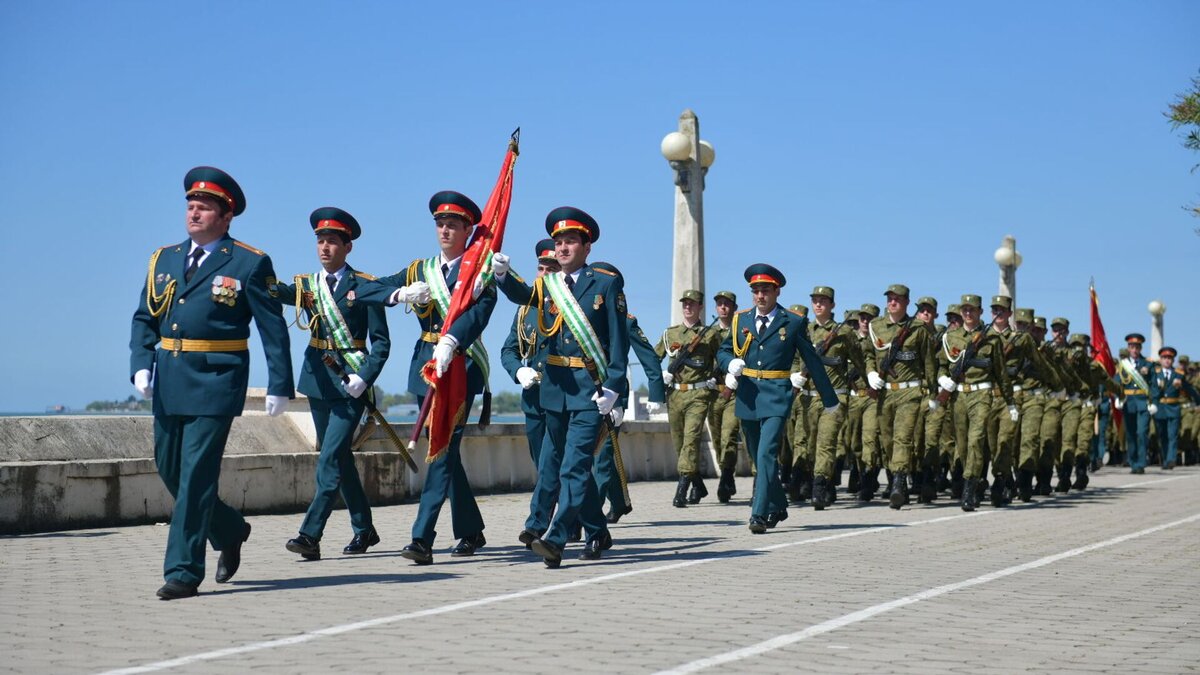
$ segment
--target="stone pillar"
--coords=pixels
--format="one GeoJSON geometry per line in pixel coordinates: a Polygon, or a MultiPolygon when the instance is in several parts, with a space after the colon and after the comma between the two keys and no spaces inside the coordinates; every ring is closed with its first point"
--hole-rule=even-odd
{"type": "MultiPolygon", "coordinates": [[[[1006,262],[999,262],[999,287],[998,294],[1012,297],[1014,312],[1017,306],[1016,281],[1017,257],[1015,239],[1012,235],[1005,235],[1000,249],[1008,251],[1005,256],[996,256],[1006,258],[1006,262]]],[[[985,303],[989,300],[985,298],[985,303]]]]}
{"type": "Polygon", "coordinates": [[[674,245],[670,304],[672,326],[682,322],[682,311],[679,300],[684,290],[697,289],[707,298],[704,286],[704,258],[703,213],[702,205],[704,182],[703,172],[700,167],[699,124],[696,114],[688,108],[680,115],[679,132],[687,136],[691,144],[691,156],[686,169],[682,171],[675,190],[674,235],[674,245]]]}
{"type": "Polygon", "coordinates": [[[1152,319],[1148,352],[1143,353],[1143,357],[1152,361],[1157,361],[1159,350],[1164,346],[1164,322],[1163,318],[1166,310],[1165,304],[1160,301],[1156,300],[1150,303],[1149,308],[1152,319]]]}

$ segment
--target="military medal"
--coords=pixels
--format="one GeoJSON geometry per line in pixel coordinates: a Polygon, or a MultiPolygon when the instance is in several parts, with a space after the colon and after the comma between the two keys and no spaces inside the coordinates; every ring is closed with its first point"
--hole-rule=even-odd
{"type": "Polygon", "coordinates": [[[786,326],[782,326],[780,329],[780,333],[779,336],[781,341],[786,341],[786,326]]]}
{"type": "Polygon", "coordinates": [[[346,296],[347,302],[347,307],[353,307],[354,302],[356,298],[355,290],[348,291],[346,296]]]}
{"type": "Polygon", "coordinates": [[[236,304],[236,300],[237,294],[241,287],[239,280],[235,278],[222,276],[213,276],[212,287],[212,297],[214,301],[232,307],[236,304]]]}
{"type": "Polygon", "coordinates": [[[603,295],[597,294],[595,297],[593,305],[593,309],[597,311],[600,309],[604,301],[603,295]]]}

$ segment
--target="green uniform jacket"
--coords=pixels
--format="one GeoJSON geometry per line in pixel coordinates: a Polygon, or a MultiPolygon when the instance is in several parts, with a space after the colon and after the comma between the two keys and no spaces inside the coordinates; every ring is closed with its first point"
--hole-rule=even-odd
{"type": "Polygon", "coordinates": [[[939,351],[939,374],[952,378],[962,359],[966,357],[967,348],[975,338],[979,340],[971,358],[962,363],[961,376],[957,381],[961,384],[973,385],[988,382],[998,389],[1008,405],[1014,405],[1013,391],[1005,368],[1003,349],[1003,344],[998,336],[987,327],[981,325],[970,331],[964,326],[949,330],[943,337],[942,345],[939,351]]]}
{"type": "Polygon", "coordinates": [[[268,395],[295,397],[289,340],[271,261],[268,255],[226,235],[195,273],[190,283],[183,282],[191,240],[161,248],[147,278],[151,288],[143,287],[139,305],[132,318],[130,376],[143,369],[153,370],[153,408],[155,414],[195,416],[239,416],[245,406],[250,360],[249,351],[177,351],[156,348],[161,338],[211,341],[248,339],[251,319],[255,322],[268,362],[268,395]],[[168,304],[156,318],[147,302],[147,290],[160,297],[171,283],[177,284],[168,304]]]}
{"type": "MultiPolygon", "coordinates": [[[[702,382],[712,378],[717,368],[717,354],[721,345],[721,331],[717,328],[713,328],[698,342],[678,372],[674,374],[674,382],[682,384],[690,384],[702,382]]],[[[707,327],[702,323],[690,327],[680,324],[668,328],[653,348],[660,360],[666,355],[668,368],[679,351],[687,347],[695,338],[703,333],[707,327]]]]}
{"type": "Polygon", "coordinates": [[[872,347],[864,351],[865,366],[868,372],[876,372],[888,382],[920,381],[930,391],[934,391],[936,386],[937,368],[935,361],[933,340],[929,330],[924,329],[925,322],[917,318],[907,316],[894,323],[886,314],[872,320],[869,325],[869,335],[872,347]],[[891,373],[880,372],[879,368],[887,356],[893,342],[905,324],[910,321],[909,331],[890,363],[891,373]]]}
{"type": "MultiPolygon", "coordinates": [[[[842,390],[851,386],[848,376],[851,363],[858,374],[865,372],[865,364],[859,344],[857,332],[845,323],[836,322],[832,318],[824,324],[819,324],[815,319],[808,322],[808,336],[822,361],[831,384],[837,390],[842,390]],[[828,346],[822,355],[821,348],[828,340],[828,346]]],[[[805,384],[805,391],[812,391],[813,386],[811,380],[805,384]]],[[[794,364],[794,369],[798,368],[800,372],[807,372],[807,367],[800,368],[801,364],[794,364]]]]}
{"type": "Polygon", "coordinates": [[[1057,373],[1048,360],[1038,348],[1035,339],[1027,332],[1018,331],[1011,326],[1003,332],[996,330],[993,325],[991,330],[1002,343],[1006,373],[1014,386],[1020,385],[1025,391],[1049,386],[1050,391],[1060,391],[1063,387],[1057,373]]]}

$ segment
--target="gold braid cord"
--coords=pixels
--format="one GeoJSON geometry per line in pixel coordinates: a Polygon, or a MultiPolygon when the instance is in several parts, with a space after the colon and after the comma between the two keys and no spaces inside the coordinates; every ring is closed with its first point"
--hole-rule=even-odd
{"type": "Polygon", "coordinates": [[[534,288],[527,307],[531,308],[535,306],[538,307],[537,318],[537,325],[539,333],[545,337],[551,337],[558,333],[561,328],[564,318],[560,311],[553,324],[547,329],[543,320],[544,312],[541,311],[544,298],[544,290],[543,279],[540,277],[534,281],[534,288]]]}
{"type": "Polygon", "coordinates": [[[314,309],[310,310],[311,319],[306,321],[302,318],[303,295],[304,294],[303,281],[305,275],[295,275],[294,279],[296,288],[295,303],[296,319],[294,325],[303,330],[311,333],[316,337],[316,326],[319,322],[320,316],[314,309]]]}
{"type": "MultiPolygon", "coordinates": [[[[432,300],[427,305],[410,305],[405,308],[405,312],[412,312],[416,314],[418,318],[422,320],[427,319],[432,315],[434,303],[432,300]]],[[[419,259],[413,261],[407,269],[406,281],[406,285],[410,285],[417,280],[417,271],[423,261],[419,259]]]]}
{"type": "Polygon", "coordinates": [[[171,279],[165,286],[161,294],[155,293],[155,273],[157,261],[163,249],[161,248],[153,253],[149,261],[146,287],[147,291],[146,302],[148,311],[153,318],[158,319],[167,311],[170,306],[177,283],[176,279],[171,279]]]}
{"type": "Polygon", "coordinates": [[[738,318],[741,314],[735,314],[731,326],[731,340],[733,351],[736,357],[744,359],[747,353],[753,338],[753,334],[748,334],[744,343],[740,347],[738,344],[738,318]]]}
{"type": "Polygon", "coordinates": [[[527,304],[526,306],[519,307],[516,326],[518,353],[522,361],[526,361],[533,356],[535,351],[534,347],[538,330],[535,327],[528,335],[524,331],[524,323],[530,308],[527,304]]]}

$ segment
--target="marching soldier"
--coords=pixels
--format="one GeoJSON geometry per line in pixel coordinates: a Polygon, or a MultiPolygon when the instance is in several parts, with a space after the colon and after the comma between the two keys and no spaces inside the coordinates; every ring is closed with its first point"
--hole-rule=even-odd
{"type": "MultiPolygon", "coordinates": [[[[1063,437],[1063,419],[1069,408],[1068,391],[1079,389],[1081,385],[1067,364],[1069,325],[1069,320],[1063,317],[1055,317],[1049,322],[1053,337],[1049,342],[1039,342],[1040,349],[1059,377],[1062,388],[1055,392],[1045,403],[1039,437],[1041,446],[1038,472],[1036,477],[1035,494],[1045,496],[1064,486],[1069,489],[1069,484],[1060,480],[1058,485],[1052,487],[1051,483],[1061,452],[1063,437]]],[[[1038,321],[1035,316],[1035,340],[1040,340],[1038,321]]]]}
{"type": "Polygon", "coordinates": [[[372,521],[371,510],[350,450],[354,435],[365,408],[365,400],[387,360],[391,346],[384,306],[355,303],[359,278],[373,281],[373,276],[355,270],[345,262],[362,230],[353,215],[335,207],[322,207],[311,213],[309,222],[317,238],[317,252],[322,268],[317,274],[295,276],[293,285],[279,284],[287,298],[294,298],[298,326],[303,312],[307,312],[306,326],[311,333],[297,389],[308,397],[319,446],[316,474],[316,492],[296,538],[287,541],[286,548],[308,560],[320,560],[320,540],[339,493],[347,506],[354,535],[343,554],[362,554],[380,541],[372,521]],[[332,353],[348,373],[348,381],[342,382],[321,359],[332,353]]]}
{"type": "MultiPolygon", "coordinates": [[[[871,386],[866,372],[862,372],[859,377],[863,385],[851,398],[851,417],[855,415],[856,408],[861,418],[860,428],[861,444],[861,460],[859,502],[869,503],[880,488],[878,476],[884,465],[884,460],[879,442],[877,393],[871,386]]],[[[868,353],[875,351],[870,335],[870,322],[879,317],[881,308],[872,303],[865,303],[859,308],[858,319],[859,352],[863,355],[865,369],[868,353]]]]}
{"type": "MultiPolygon", "coordinates": [[[[1185,465],[1196,464],[1200,459],[1200,405],[1189,400],[1185,400],[1181,405],[1180,439],[1179,450],[1185,465]]],[[[1200,369],[1193,363],[1188,355],[1181,355],[1178,360],[1178,364],[1185,372],[1185,380],[1195,389],[1200,390],[1200,369]]]]}
{"type": "MultiPolygon", "coordinates": [[[[918,503],[932,503],[937,497],[937,480],[936,475],[940,462],[939,436],[946,411],[944,407],[933,405],[927,400],[926,404],[918,407],[918,419],[915,432],[914,447],[916,451],[911,459],[909,469],[914,488],[918,493],[918,503]]],[[[929,358],[936,362],[936,348],[946,328],[935,323],[938,316],[938,306],[935,297],[924,296],[917,299],[915,317],[924,323],[924,328],[929,331],[932,351],[929,358]]],[[[934,392],[930,391],[931,400],[934,392]]]]}
{"type": "MultiPolygon", "coordinates": [[[[951,500],[960,501],[964,484],[963,471],[965,463],[965,448],[961,449],[957,446],[954,425],[953,402],[952,396],[946,402],[942,426],[940,441],[943,466],[942,470],[943,474],[939,481],[939,491],[950,490],[951,500]]],[[[946,329],[940,333],[944,335],[946,331],[963,326],[960,304],[949,304],[945,313],[946,329]]],[[[940,349],[941,341],[940,336],[934,346],[935,351],[940,349]]]]}
{"type": "MultiPolygon", "coordinates": [[[[855,414],[855,406],[861,393],[867,388],[862,369],[851,365],[846,374],[846,381],[848,393],[845,418],[839,433],[837,462],[840,467],[849,466],[848,492],[856,496],[861,488],[861,407],[855,414]]],[[[861,337],[858,317],[859,311],[856,307],[843,311],[843,323],[851,329],[855,346],[861,357],[861,337]]],[[[840,469],[835,465],[835,485],[840,484],[840,469]]]]}
{"type": "Polygon", "coordinates": [[[142,398],[153,399],[155,463],[164,485],[175,499],[164,561],[164,584],[155,594],[164,601],[195,596],[205,575],[205,539],[220,553],[214,580],[227,583],[239,569],[241,546],[248,539],[251,527],[238,511],[218,499],[218,482],[221,460],[232,422],[245,406],[249,367],[248,332],[252,319],[258,329],[268,364],[267,414],[282,415],[294,393],[288,337],[270,258],[262,251],[229,236],[232,219],[243,212],[247,203],[240,187],[227,173],[213,167],[196,167],[184,177],[187,240],[160,248],[151,255],[146,282],[131,323],[131,380],[142,398]]]}
{"type": "Polygon", "coordinates": [[[717,394],[715,377],[716,357],[720,344],[720,333],[711,326],[706,326],[702,321],[703,297],[699,290],[685,290],[680,299],[683,322],[667,329],[654,348],[658,358],[668,358],[668,368],[662,372],[663,382],[672,389],[667,404],[672,437],[677,454],[679,477],[672,505],[683,509],[689,503],[695,504],[708,494],[701,477],[699,452],[705,423],[712,403],[717,394]],[[689,486],[694,494],[689,500],[689,486]]]}
{"type": "MultiPolygon", "coordinates": [[[[421,329],[410,364],[408,389],[422,403],[429,390],[422,373],[424,365],[432,359],[441,369],[448,365],[457,351],[465,354],[467,378],[466,410],[470,411],[475,397],[485,390],[489,371],[488,356],[479,339],[495,307],[497,296],[495,286],[488,284],[473,304],[454,321],[449,331],[443,329],[444,319],[449,309],[451,294],[458,280],[460,265],[474,227],[481,217],[481,211],[472,200],[457,191],[441,191],[430,198],[429,209],[433,217],[441,253],[431,258],[414,260],[405,271],[367,283],[367,288],[359,294],[360,301],[412,304],[421,329]]],[[[454,536],[459,540],[451,553],[452,557],[470,556],[485,545],[484,523],[461,461],[460,447],[466,415],[456,426],[443,456],[428,464],[417,516],[412,528],[412,542],[401,550],[401,555],[419,565],[432,564],[437,521],[443,504],[449,498],[454,536]]]]}
{"type": "Polygon", "coordinates": [[[1177,352],[1173,347],[1164,347],[1159,350],[1160,363],[1154,365],[1150,375],[1153,380],[1155,414],[1154,417],[1160,443],[1164,449],[1162,461],[1162,470],[1172,470],[1176,467],[1177,457],[1177,446],[1182,403],[1191,399],[1200,400],[1199,396],[1186,379],[1186,370],[1175,367],[1174,362],[1177,352]]]}
{"type": "Polygon", "coordinates": [[[751,288],[754,309],[737,313],[733,320],[729,337],[721,346],[718,362],[727,372],[726,385],[737,390],[737,411],[749,450],[755,453],[758,472],[749,525],[751,533],[761,534],[787,517],[787,501],[778,478],[777,456],[792,400],[791,369],[796,353],[800,353],[829,413],[835,413],[838,401],[819,357],[808,339],[804,319],[778,306],[779,291],[787,283],[784,275],[772,266],[760,263],[748,266],[744,275],[751,288]]]}
{"type": "Polygon", "coordinates": [[[1157,413],[1157,406],[1152,402],[1154,380],[1151,376],[1151,364],[1140,355],[1145,339],[1140,333],[1131,333],[1125,336],[1129,357],[1118,361],[1118,370],[1113,376],[1122,389],[1122,394],[1114,405],[1124,413],[1126,450],[1131,473],[1143,475],[1147,461],[1147,449],[1150,417],[1157,413]]]}
{"type": "MultiPolygon", "coordinates": [[[[954,398],[955,427],[958,445],[966,448],[965,479],[961,506],[964,511],[973,511],[979,505],[979,482],[985,471],[985,448],[988,416],[992,413],[992,400],[998,391],[1006,403],[1010,421],[1017,422],[1019,414],[1004,365],[1003,346],[999,337],[980,321],[982,298],[977,295],[962,295],[960,308],[964,321],[962,326],[948,331],[944,336],[939,354],[939,374],[937,381],[940,399],[954,398]]],[[[998,475],[993,491],[993,506],[1000,506],[1004,501],[995,499],[998,493],[1002,494],[1005,480],[998,475]]]]}
{"type": "Polygon", "coordinates": [[[1083,383],[1079,396],[1079,415],[1074,430],[1064,429],[1064,451],[1062,463],[1068,476],[1073,465],[1077,476],[1071,487],[1077,490],[1084,490],[1089,483],[1088,470],[1091,441],[1095,432],[1097,407],[1096,403],[1100,396],[1106,396],[1111,391],[1116,394],[1118,389],[1110,380],[1102,365],[1092,358],[1090,338],[1087,334],[1074,334],[1070,340],[1071,349],[1069,362],[1077,379],[1083,383]]]}
{"type": "MultiPolygon", "coordinates": [[[[811,454],[807,428],[803,422],[803,412],[806,406],[802,400],[804,393],[802,389],[793,386],[793,403],[787,423],[784,441],[779,453],[780,480],[790,503],[798,505],[811,498],[813,477],[812,470],[813,458],[811,454]]],[[[792,304],[787,310],[800,317],[807,319],[809,315],[809,308],[801,304],[792,304]]],[[[802,361],[798,356],[793,366],[797,370],[802,367],[802,361]]]]}
{"type": "MultiPolygon", "coordinates": [[[[728,503],[731,497],[736,494],[735,474],[738,457],[738,443],[740,436],[740,427],[733,401],[733,393],[724,383],[726,372],[716,365],[713,376],[717,382],[718,395],[714,398],[709,410],[708,425],[711,441],[714,446],[720,476],[717,489],[717,496],[720,503],[728,503]]],[[[715,328],[719,345],[729,337],[733,315],[737,310],[736,295],[730,291],[720,291],[713,296],[719,325],[715,328]]],[[[754,455],[748,452],[752,473],[754,470],[754,455]]]]}
{"type": "Polygon", "coordinates": [[[591,475],[593,452],[611,414],[624,384],[629,344],[627,312],[621,277],[587,264],[587,257],[600,234],[599,224],[587,213],[574,207],[559,207],[547,214],[546,230],[554,240],[561,272],[536,279],[532,288],[508,276],[507,257],[493,256],[493,269],[508,298],[535,308],[539,339],[546,341],[546,370],[540,386],[540,405],[546,416],[546,432],[539,460],[539,477],[526,526],[518,538],[542,558],[547,567],[558,568],[570,531],[578,522],[588,536],[581,559],[594,560],[612,545],[596,484],[591,475]],[[558,486],[557,508],[547,530],[541,531],[543,520],[556,505],[538,498],[547,486],[558,486]]]}
{"type": "MultiPolygon", "coordinates": [[[[808,445],[813,478],[812,499],[814,509],[821,510],[833,502],[834,472],[837,438],[845,416],[845,406],[839,405],[831,414],[827,412],[808,375],[807,366],[802,360],[791,377],[793,387],[801,390],[802,417],[805,435],[809,440],[808,445]]],[[[838,397],[848,397],[848,372],[852,364],[855,371],[864,372],[865,366],[854,329],[833,319],[832,311],[835,306],[835,290],[828,286],[816,286],[810,296],[814,315],[808,326],[808,337],[824,367],[826,376],[838,397]]]]}
{"type": "Polygon", "coordinates": [[[886,291],[886,315],[873,320],[869,325],[871,347],[864,353],[869,386],[880,393],[877,403],[880,435],[891,474],[889,504],[894,510],[908,503],[908,470],[914,450],[914,440],[919,407],[924,404],[924,391],[936,387],[936,365],[933,359],[932,338],[923,321],[908,315],[909,288],[902,284],[892,284],[886,291]]]}

